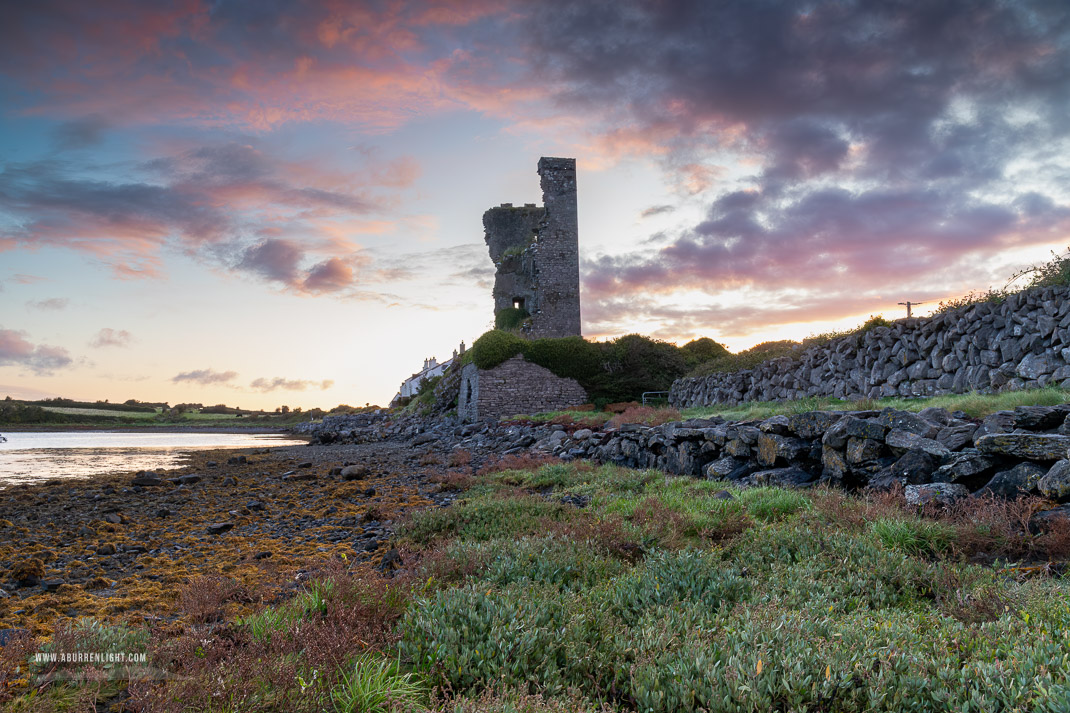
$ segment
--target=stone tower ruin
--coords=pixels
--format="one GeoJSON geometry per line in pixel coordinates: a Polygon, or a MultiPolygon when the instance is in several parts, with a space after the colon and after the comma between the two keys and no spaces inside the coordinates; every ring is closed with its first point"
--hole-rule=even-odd
{"type": "Polygon", "coordinates": [[[508,316],[521,334],[533,338],[580,336],[580,322],[577,196],[575,159],[544,157],[538,163],[544,205],[540,208],[531,203],[519,208],[507,203],[486,211],[483,217],[485,240],[496,269],[493,292],[496,327],[508,316]]]}

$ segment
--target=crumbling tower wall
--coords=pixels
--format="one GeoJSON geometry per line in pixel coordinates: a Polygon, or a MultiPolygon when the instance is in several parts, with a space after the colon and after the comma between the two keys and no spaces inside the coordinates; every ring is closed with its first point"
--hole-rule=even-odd
{"type": "Polygon", "coordinates": [[[533,314],[533,332],[546,338],[581,335],[580,320],[577,194],[575,158],[540,158],[538,166],[545,209],[545,218],[538,234],[538,252],[536,261],[540,311],[533,314]]]}
{"type": "Polygon", "coordinates": [[[484,215],[485,240],[496,270],[493,292],[495,315],[509,308],[518,308],[528,315],[520,329],[521,334],[533,338],[577,336],[581,334],[580,326],[578,224],[575,159],[542,157],[538,165],[544,203],[543,208],[528,204],[521,208],[507,204],[488,210],[484,215]]]}
{"type": "Polygon", "coordinates": [[[536,309],[536,269],[534,261],[535,251],[531,249],[535,244],[539,226],[544,222],[545,210],[532,204],[515,208],[511,203],[487,210],[483,217],[486,240],[491,257],[497,268],[493,293],[495,314],[517,305],[532,314],[536,309]]]}

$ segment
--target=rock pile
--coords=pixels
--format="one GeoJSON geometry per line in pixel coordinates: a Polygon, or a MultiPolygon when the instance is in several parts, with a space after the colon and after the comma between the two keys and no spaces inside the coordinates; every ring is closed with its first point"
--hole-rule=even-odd
{"type": "Polygon", "coordinates": [[[681,421],[653,427],[629,424],[617,429],[595,429],[546,424],[462,424],[450,419],[422,419],[380,420],[357,434],[313,433],[329,442],[345,438],[403,440],[416,444],[466,450],[478,457],[491,453],[514,454],[531,451],[554,454],[566,460],[578,458],[739,483],[744,486],[806,487],[822,484],[853,490],[885,490],[901,484],[914,502],[944,502],[968,495],[989,493],[1008,498],[1032,493],[1058,502],[1070,501],[1070,403],[1053,406],[1030,406],[998,412],[980,420],[939,408],[928,408],[916,413],[891,409],[844,412],[815,411],[752,421],[731,422],[718,418],[681,421]]]}
{"type": "Polygon", "coordinates": [[[344,443],[356,444],[374,442],[385,439],[388,435],[379,427],[392,422],[388,411],[382,410],[365,413],[330,415],[317,422],[312,421],[300,423],[290,429],[293,434],[312,437],[312,442],[317,444],[344,443]]]}

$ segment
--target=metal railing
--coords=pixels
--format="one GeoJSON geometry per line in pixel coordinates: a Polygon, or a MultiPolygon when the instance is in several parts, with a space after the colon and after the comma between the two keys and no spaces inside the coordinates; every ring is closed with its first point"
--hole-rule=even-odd
{"type": "Polygon", "coordinates": [[[642,406],[648,406],[655,402],[667,404],[670,391],[651,391],[642,393],[642,406]]]}

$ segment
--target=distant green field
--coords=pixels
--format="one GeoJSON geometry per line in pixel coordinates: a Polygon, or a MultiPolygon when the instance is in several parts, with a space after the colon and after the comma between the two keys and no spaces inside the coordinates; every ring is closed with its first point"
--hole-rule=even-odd
{"type": "Polygon", "coordinates": [[[231,420],[236,418],[236,414],[219,414],[211,413],[187,412],[182,415],[187,420],[231,420]]]}
{"type": "Polygon", "coordinates": [[[149,419],[154,418],[157,414],[148,412],[136,411],[122,411],[88,408],[76,408],[44,406],[44,410],[57,413],[72,415],[95,416],[110,418],[120,418],[149,419]]]}

